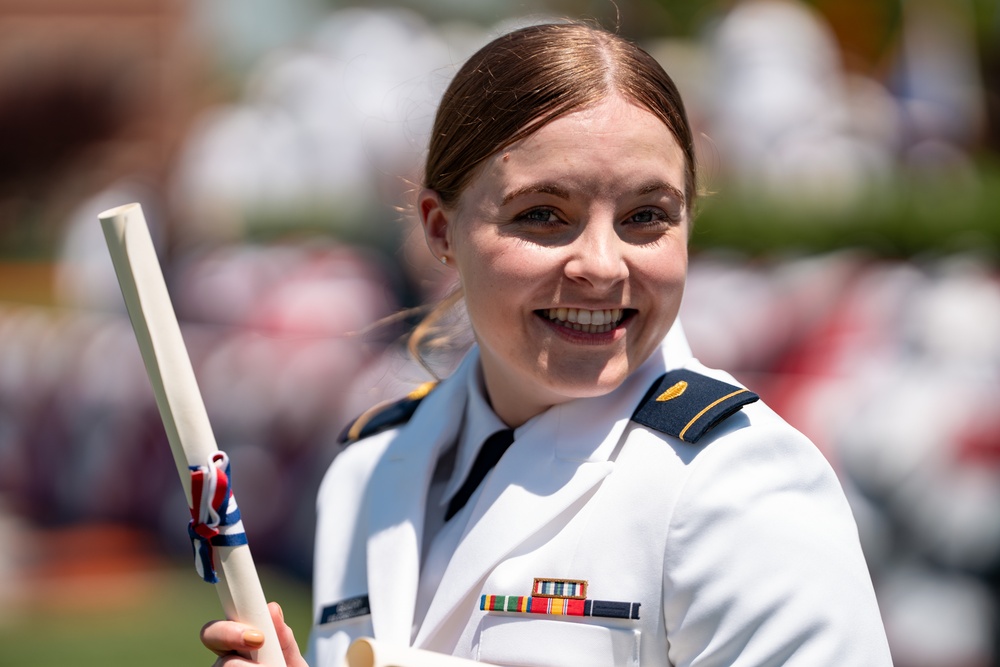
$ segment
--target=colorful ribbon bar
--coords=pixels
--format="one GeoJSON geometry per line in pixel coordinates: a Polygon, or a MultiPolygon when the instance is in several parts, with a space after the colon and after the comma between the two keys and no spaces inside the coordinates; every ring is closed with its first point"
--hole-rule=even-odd
{"type": "Polygon", "coordinates": [[[587,582],[583,580],[562,580],[554,579],[534,578],[532,590],[532,595],[540,597],[554,597],[578,599],[586,599],[587,582]]]}
{"type": "Polygon", "coordinates": [[[188,528],[195,554],[195,565],[198,573],[207,583],[218,583],[214,562],[214,546],[234,546],[248,544],[236,502],[232,494],[229,458],[224,452],[218,451],[211,456],[207,466],[191,466],[191,521],[188,528]]]}
{"type": "Polygon", "coordinates": [[[482,595],[479,609],[486,611],[512,613],[525,613],[601,617],[639,620],[639,602],[623,602],[529,596],[516,596],[482,595]]]}

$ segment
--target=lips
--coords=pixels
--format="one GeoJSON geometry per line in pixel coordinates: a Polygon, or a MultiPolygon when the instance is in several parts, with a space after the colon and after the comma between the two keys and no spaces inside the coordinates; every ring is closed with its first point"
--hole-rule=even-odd
{"type": "Polygon", "coordinates": [[[606,333],[616,328],[631,311],[627,309],[613,309],[593,310],[573,308],[551,308],[537,311],[539,315],[552,321],[557,325],[585,333],[606,333]]]}

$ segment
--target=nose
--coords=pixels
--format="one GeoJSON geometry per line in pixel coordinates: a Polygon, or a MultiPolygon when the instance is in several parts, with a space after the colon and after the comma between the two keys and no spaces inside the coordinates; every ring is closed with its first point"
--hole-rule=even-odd
{"type": "Polygon", "coordinates": [[[567,277],[575,282],[583,283],[600,292],[607,292],[627,278],[629,273],[625,255],[626,251],[625,243],[618,235],[613,223],[591,219],[585,226],[583,231],[570,246],[570,255],[564,270],[567,277]]]}

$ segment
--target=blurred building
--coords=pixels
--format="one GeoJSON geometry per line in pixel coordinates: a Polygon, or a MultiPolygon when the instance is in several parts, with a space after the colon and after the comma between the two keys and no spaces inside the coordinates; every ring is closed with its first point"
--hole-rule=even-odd
{"type": "Polygon", "coordinates": [[[191,39],[186,0],[0,0],[0,194],[0,256],[39,255],[51,250],[60,233],[63,220],[79,202],[126,175],[161,183],[192,117],[206,99],[201,48],[191,39]]]}

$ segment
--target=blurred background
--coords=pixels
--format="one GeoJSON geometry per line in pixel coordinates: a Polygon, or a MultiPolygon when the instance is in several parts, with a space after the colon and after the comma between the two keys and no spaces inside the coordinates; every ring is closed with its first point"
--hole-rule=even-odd
{"type": "Polygon", "coordinates": [[[683,321],[698,357],[735,373],[821,448],[840,476],[855,510],[897,667],[980,667],[1000,665],[1000,160],[1000,9],[994,0],[566,0],[509,2],[505,0],[0,0],[0,665],[210,663],[196,636],[203,622],[219,615],[216,594],[191,569],[185,503],[96,215],[104,209],[137,200],[148,219],[220,447],[231,455],[237,495],[268,596],[282,601],[302,644],[308,632],[314,493],[346,422],[377,401],[398,396],[427,377],[398,344],[413,318],[370,329],[379,319],[439,298],[450,284],[424,247],[409,210],[437,100],[459,64],[481,45],[512,27],[553,17],[591,18],[641,43],[675,77],[695,127],[703,179],[683,321]]]}

